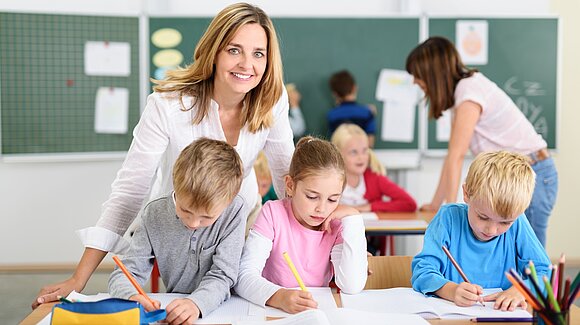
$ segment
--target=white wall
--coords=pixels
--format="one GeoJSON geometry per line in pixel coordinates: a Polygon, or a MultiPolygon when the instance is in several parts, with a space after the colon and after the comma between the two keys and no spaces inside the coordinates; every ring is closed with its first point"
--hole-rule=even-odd
{"type": "MultiPolygon", "coordinates": [[[[122,161],[101,161],[96,162],[20,163],[0,163],[0,266],[13,265],[55,263],[75,263],[81,255],[82,248],[73,230],[94,224],[99,216],[101,203],[108,197],[111,183],[122,161]]],[[[356,3],[349,0],[325,0],[321,1],[297,0],[290,2],[260,0],[252,2],[259,5],[272,16],[358,16],[393,15],[403,11],[448,14],[494,15],[499,14],[510,15],[560,13],[564,18],[564,51],[560,138],[560,151],[556,158],[561,178],[561,184],[557,207],[551,222],[548,237],[548,247],[550,255],[555,258],[561,251],[580,259],[580,241],[574,240],[573,231],[580,228],[580,221],[573,195],[580,181],[576,168],[580,154],[575,141],[579,134],[575,126],[580,120],[580,110],[574,107],[575,100],[574,93],[579,87],[574,77],[580,75],[579,67],[573,63],[573,57],[580,57],[580,46],[572,31],[580,28],[577,18],[580,8],[576,1],[554,0],[552,6],[549,0],[488,0],[466,1],[461,0],[419,1],[408,1],[368,0],[356,3]]],[[[76,0],[0,0],[0,10],[39,12],[136,15],[142,11],[154,15],[213,15],[232,1],[207,1],[163,0],[153,1],[119,0],[80,1],[76,0]]],[[[410,191],[421,203],[429,200],[437,183],[441,163],[441,159],[424,159],[420,170],[409,172],[407,179],[410,191]]]]}

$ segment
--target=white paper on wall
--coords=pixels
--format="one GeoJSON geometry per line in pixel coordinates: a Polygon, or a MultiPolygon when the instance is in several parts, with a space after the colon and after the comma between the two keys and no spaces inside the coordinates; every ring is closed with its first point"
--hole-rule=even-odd
{"type": "Polygon", "coordinates": [[[130,75],[130,44],[127,42],[89,41],[85,43],[84,52],[84,69],[86,75],[97,76],[119,76],[126,77],[130,75]]]}
{"type": "Polygon", "coordinates": [[[97,91],[95,105],[95,123],[94,125],[96,133],[121,134],[126,134],[128,130],[128,118],[129,96],[129,90],[126,88],[100,87],[97,91]]]}

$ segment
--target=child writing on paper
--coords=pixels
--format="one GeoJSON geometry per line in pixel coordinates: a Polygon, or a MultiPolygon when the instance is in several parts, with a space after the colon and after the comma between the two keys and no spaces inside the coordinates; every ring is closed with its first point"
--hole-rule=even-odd
{"type": "MultiPolygon", "coordinates": [[[[243,176],[241,160],[234,148],[222,141],[201,138],[188,145],[179,155],[174,166],[173,175],[174,191],[167,196],[152,201],[147,204],[141,214],[142,221],[133,236],[129,252],[122,260],[126,267],[141,285],[148,281],[155,259],[168,293],[182,293],[191,294],[186,298],[173,300],[166,308],[168,322],[172,324],[191,324],[200,317],[209,314],[230,296],[230,291],[237,279],[240,258],[243,245],[246,216],[243,199],[238,194],[243,176]]],[[[138,293],[120,269],[116,268],[109,279],[109,290],[112,296],[139,301],[147,310],[158,309],[159,305],[154,306],[143,296],[138,293]]]]}
{"type": "Polygon", "coordinates": [[[412,263],[413,275],[411,280],[414,289],[426,295],[433,294],[453,302],[459,306],[470,306],[480,300],[483,288],[501,288],[505,291],[483,297],[484,301],[495,301],[494,308],[513,311],[517,306],[527,307],[524,297],[514,288],[504,274],[513,267],[525,279],[524,270],[530,260],[535,263],[538,277],[549,274],[550,261],[523,212],[528,207],[534,188],[535,174],[525,156],[505,151],[480,153],[470,166],[463,188],[463,193],[466,204],[450,204],[442,206],[426,230],[423,249],[414,259],[412,263]],[[442,246],[446,246],[472,283],[463,282],[460,274],[443,251],[442,246]]]}
{"type": "Polygon", "coordinates": [[[351,294],[360,292],[366,283],[367,275],[367,266],[366,243],[362,218],[357,210],[351,207],[338,206],[345,182],[344,163],[336,147],[327,141],[307,136],[298,141],[291,163],[289,173],[285,178],[287,199],[266,202],[251,230],[243,251],[238,282],[234,289],[241,297],[261,306],[268,305],[292,313],[318,307],[309,292],[289,289],[298,286],[297,281],[284,259],[283,253],[287,252],[306,286],[315,287],[326,287],[334,274],[336,284],[343,292],[351,294]]]}
{"type": "Polygon", "coordinates": [[[417,207],[415,200],[403,189],[393,182],[385,175],[384,168],[369,147],[366,132],[355,124],[346,123],[339,126],[333,134],[331,140],[338,148],[345,162],[346,177],[347,183],[340,202],[353,207],[362,212],[406,212],[415,211],[417,207]],[[388,201],[383,200],[384,196],[389,197],[388,201]]]}

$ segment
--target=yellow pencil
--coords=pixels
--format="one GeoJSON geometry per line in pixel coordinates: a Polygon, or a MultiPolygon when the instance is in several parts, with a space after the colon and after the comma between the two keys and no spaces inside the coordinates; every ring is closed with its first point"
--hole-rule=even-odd
{"type": "Polygon", "coordinates": [[[302,291],[308,291],[305,286],[293,263],[289,256],[287,252],[285,252],[284,251],[283,256],[290,269],[297,281],[302,291]]]}

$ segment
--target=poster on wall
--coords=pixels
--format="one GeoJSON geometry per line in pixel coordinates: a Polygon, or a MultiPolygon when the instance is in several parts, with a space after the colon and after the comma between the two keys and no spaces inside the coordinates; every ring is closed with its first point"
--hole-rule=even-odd
{"type": "Polygon", "coordinates": [[[488,61],[488,22],[484,20],[458,20],[456,23],[456,40],[455,44],[464,64],[469,65],[486,65],[488,61]]]}

